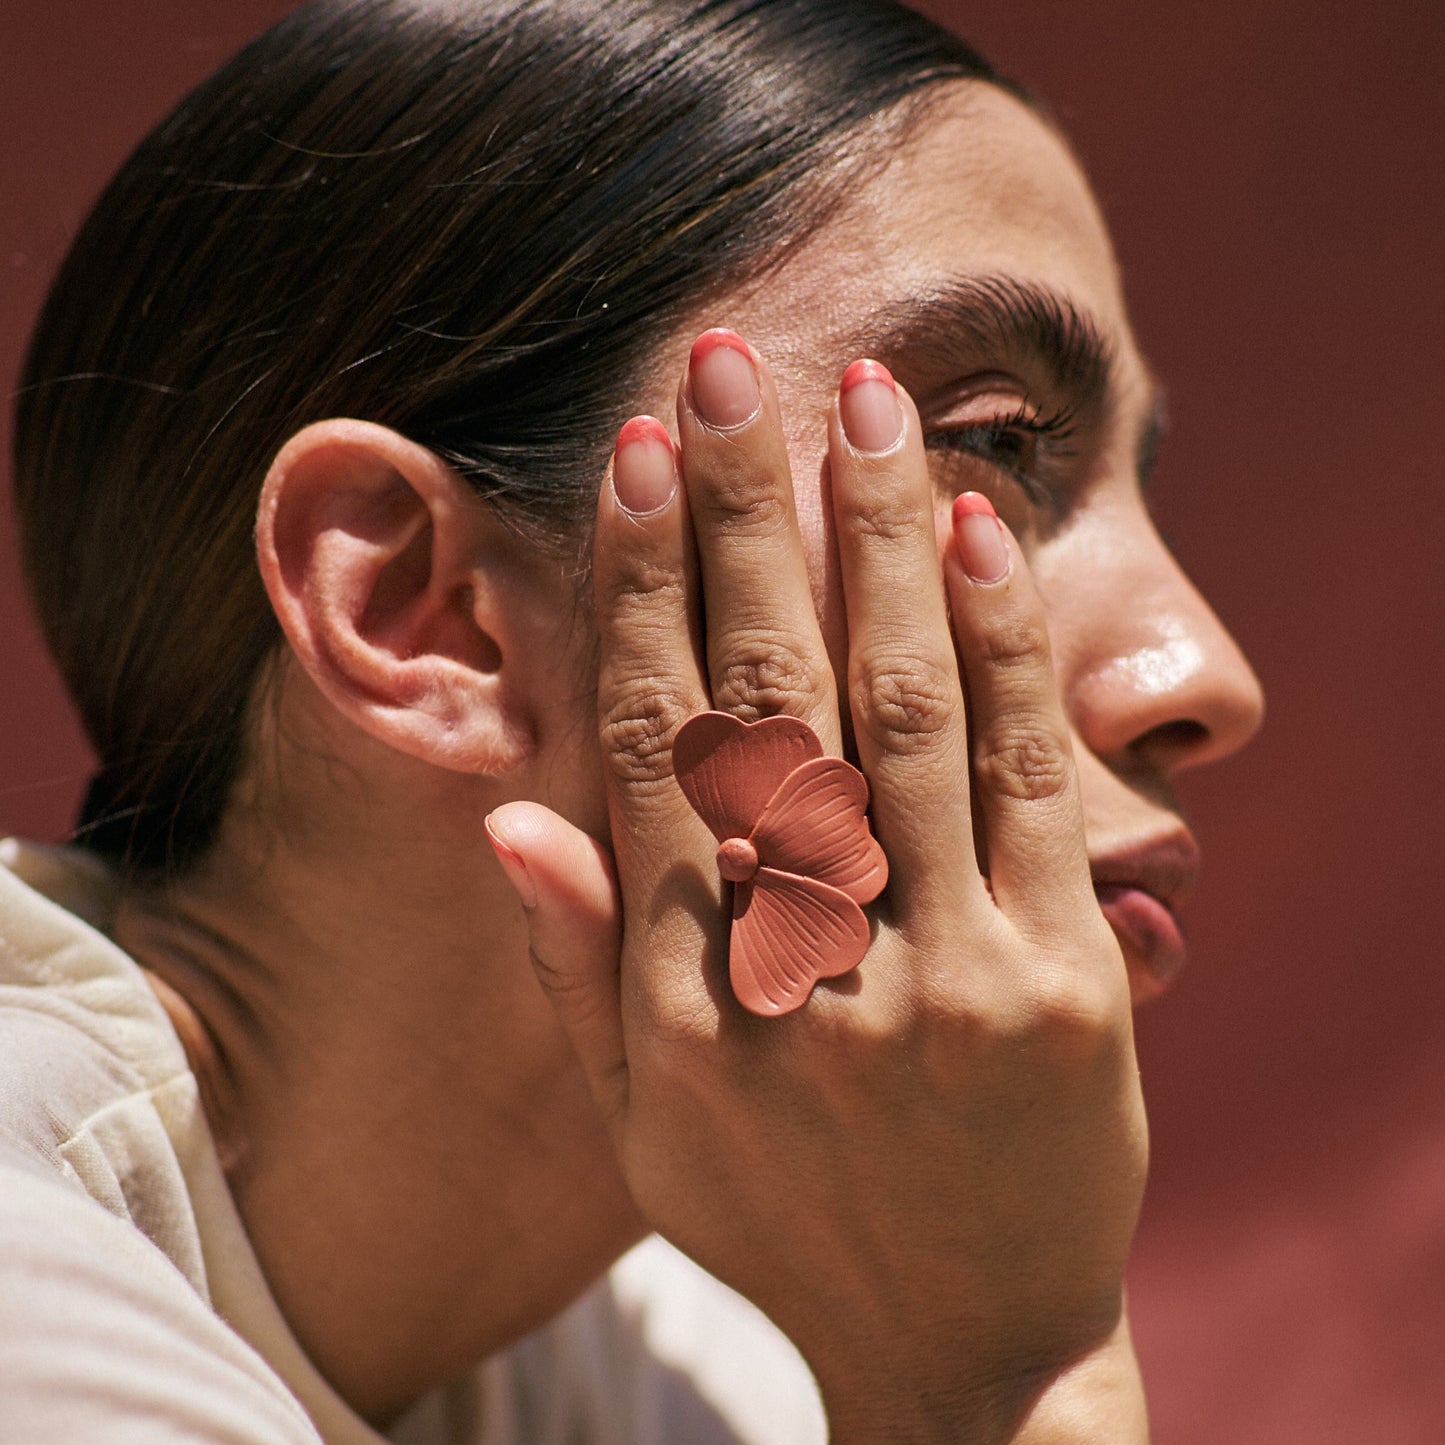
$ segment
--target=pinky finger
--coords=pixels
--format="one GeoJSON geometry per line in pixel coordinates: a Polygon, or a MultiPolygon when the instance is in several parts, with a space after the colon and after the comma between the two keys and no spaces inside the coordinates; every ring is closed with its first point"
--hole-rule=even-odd
{"type": "Polygon", "coordinates": [[[967,492],[954,501],[952,534],[944,563],[955,636],[966,680],[971,738],[971,770],[995,901],[1016,923],[1041,928],[1057,924],[1086,900],[1093,905],[1080,799],[1069,730],[1053,673],[1044,609],[1019,547],[985,498],[967,492]]]}
{"type": "Polygon", "coordinates": [[[628,1076],[621,1019],[619,973],[621,910],[614,869],[608,851],[594,839],[543,806],[521,801],[504,804],[485,819],[488,837],[526,915],[532,964],[582,1067],[595,1102],[606,1124],[615,1127],[625,1106],[628,1076]]]}

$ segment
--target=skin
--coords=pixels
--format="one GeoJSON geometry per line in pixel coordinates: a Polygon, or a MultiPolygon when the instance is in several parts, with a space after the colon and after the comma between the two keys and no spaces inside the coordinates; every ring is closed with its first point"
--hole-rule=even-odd
{"type": "Polygon", "coordinates": [[[661,415],[692,331],[725,322],[762,357],[760,415],[731,431],[708,427],[686,376],[676,401],[683,486],[642,522],[620,509],[609,478],[599,496],[595,637],[556,566],[525,551],[439,460],[388,430],[348,419],[308,427],[277,455],[258,510],[259,564],[287,643],[255,708],[253,755],[208,863],[172,892],[129,897],[116,936],[151,972],[193,1060],[234,1194],[268,1279],[301,1344],[346,1399],[377,1423],[557,1311],[647,1227],[658,1227],[783,1324],[820,1376],[835,1439],[1140,1440],[1147,1433],[1119,1285],[1146,1163],[1128,1000],[1158,988],[1145,956],[1124,956],[1094,902],[1088,863],[1183,835],[1168,790],[1174,772],[1238,748],[1259,723],[1259,689],[1236,649],[1158,541],[1140,499],[1137,458],[1152,410],[1152,386],[1129,333],[1110,245],[1085,181],[1058,136],[1006,95],[954,86],[919,133],[804,249],[658,346],[659,384],[637,407],[661,415]],[[852,985],[826,987],[787,1021],[750,1020],[717,983],[726,922],[708,838],[670,783],[669,731],[708,700],[745,716],[784,710],[809,719],[831,752],[853,747],[873,785],[873,823],[893,868],[875,945],[852,985]],[[1003,355],[957,355],[913,373],[905,355],[883,355],[902,381],[903,441],[877,458],[850,449],[836,411],[837,380],[880,297],[907,303],[962,271],[1044,283],[1091,316],[1112,357],[1105,397],[1056,472],[1057,502],[1033,510],[997,460],[924,451],[924,433],[1006,417],[1039,389],[1003,355]],[[963,489],[989,492],[1012,531],[1009,578],[988,588],[967,581],[949,531],[947,503],[963,489]],[[909,666],[908,707],[879,706],[909,666]],[[485,846],[489,813],[507,863],[485,846]]]}

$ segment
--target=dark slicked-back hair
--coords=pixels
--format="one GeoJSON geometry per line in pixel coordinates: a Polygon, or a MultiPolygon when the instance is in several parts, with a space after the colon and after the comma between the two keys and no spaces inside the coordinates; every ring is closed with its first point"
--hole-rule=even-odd
{"type": "Polygon", "coordinates": [[[259,484],[279,444],[306,423],[339,414],[388,424],[444,457],[534,545],[578,548],[613,437],[663,334],[712,294],[774,262],[819,225],[859,172],[876,163],[944,80],[999,80],[964,42],[889,0],[313,0],[264,34],[184,101],[138,148],[96,205],[58,277],[32,343],[16,411],[16,491],[28,578],[45,632],[101,762],[77,835],[135,879],[183,870],[206,852],[243,759],[249,705],[280,636],[255,565],[252,531],[259,484]]]}

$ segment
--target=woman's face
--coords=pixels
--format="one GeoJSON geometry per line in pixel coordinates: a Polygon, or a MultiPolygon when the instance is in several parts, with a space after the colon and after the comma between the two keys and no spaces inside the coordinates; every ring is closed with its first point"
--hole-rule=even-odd
{"type": "MultiPolygon", "coordinates": [[[[1169,782],[1176,771],[1236,750],[1257,729],[1263,705],[1258,684],[1239,650],[1164,548],[1140,495],[1158,429],[1158,392],[1130,332],[1110,241],[1087,183],[1064,145],[1030,110],[994,87],[963,83],[953,88],[884,171],[865,182],[843,210],[769,276],[693,321],[739,330],[770,366],[778,384],[815,599],[836,665],[845,658],[843,605],[826,522],[826,413],[841,372],[857,356],[882,359],[914,397],[930,440],[943,540],[949,501],[962,490],[984,491],[1021,540],[1048,608],[1056,676],[1073,729],[1096,885],[1130,964],[1136,998],[1155,993],[1181,959],[1168,916],[1188,891],[1196,864],[1194,844],[1178,816],[1169,782]]],[[[685,353],[690,334],[666,349],[667,364],[685,353]]],[[[665,417],[670,403],[663,391],[648,400],[665,417]]]]}

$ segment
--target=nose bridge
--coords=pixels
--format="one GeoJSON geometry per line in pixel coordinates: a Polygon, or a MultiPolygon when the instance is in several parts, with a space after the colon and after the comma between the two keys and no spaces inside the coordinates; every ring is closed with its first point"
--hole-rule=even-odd
{"type": "Polygon", "coordinates": [[[1081,595],[1061,612],[1071,636],[1062,650],[1069,675],[1061,679],[1074,724],[1089,749],[1107,761],[1123,761],[1130,753],[1172,772],[1228,755],[1248,741],[1263,719],[1261,686],[1238,646],[1164,544],[1141,504],[1109,519],[1107,535],[1090,547],[1095,575],[1079,580],[1081,595]]]}

